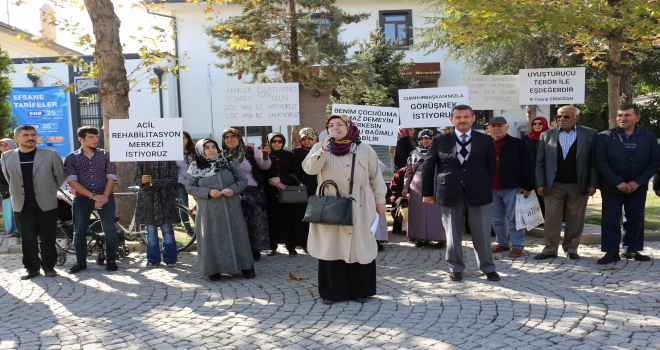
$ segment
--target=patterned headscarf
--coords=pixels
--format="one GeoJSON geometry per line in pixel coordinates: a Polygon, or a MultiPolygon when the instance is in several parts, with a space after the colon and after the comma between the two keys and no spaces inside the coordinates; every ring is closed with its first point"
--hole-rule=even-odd
{"type": "Polygon", "coordinates": [[[343,114],[333,114],[328,116],[326,122],[326,129],[328,124],[331,119],[338,118],[345,122],[348,128],[348,133],[343,139],[335,141],[330,149],[332,153],[339,156],[344,155],[349,153],[352,143],[359,144],[361,143],[360,134],[359,129],[351,122],[350,118],[343,114]]]}
{"type": "Polygon", "coordinates": [[[533,118],[530,124],[530,132],[528,133],[528,137],[533,140],[539,140],[542,132],[549,130],[548,122],[547,121],[545,117],[541,116],[536,116],[538,117],[533,118]],[[535,120],[541,120],[543,124],[543,127],[540,133],[539,131],[538,133],[534,131],[533,124],[535,120]]]}
{"type": "Polygon", "coordinates": [[[225,158],[236,159],[240,163],[242,162],[245,156],[246,152],[246,146],[242,137],[240,133],[237,129],[233,128],[228,128],[223,130],[222,135],[223,140],[222,145],[222,152],[225,158]],[[224,141],[224,138],[227,133],[233,133],[238,140],[238,146],[232,149],[227,146],[224,141]]]}
{"type": "Polygon", "coordinates": [[[399,139],[403,137],[409,137],[408,133],[411,130],[415,128],[404,128],[401,126],[399,126],[398,129],[397,139],[399,139]]]}
{"type": "MultiPolygon", "coordinates": [[[[1,139],[0,142],[4,142],[9,146],[9,150],[13,150],[17,148],[17,146],[13,139],[7,138],[3,138],[5,139],[1,139]]],[[[1,159],[0,161],[1,163],[1,159]]]]}
{"type": "Polygon", "coordinates": [[[304,127],[306,128],[302,128],[299,132],[299,136],[302,140],[303,137],[308,137],[315,141],[313,142],[318,142],[318,136],[314,130],[313,128],[309,127],[304,127]]]}
{"type": "Polygon", "coordinates": [[[231,165],[224,156],[219,147],[216,141],[209,139],[201,139],[196,143],[195,150],[195,161],[191,163],[187,173],[196,178],[204,178],[212,176],[223,169],[232,170],[231,165]],[[204,153],[204,145],[209,142],[213,143],[218,149],[218,156],[214,159],[209,159],[204,153]]]}

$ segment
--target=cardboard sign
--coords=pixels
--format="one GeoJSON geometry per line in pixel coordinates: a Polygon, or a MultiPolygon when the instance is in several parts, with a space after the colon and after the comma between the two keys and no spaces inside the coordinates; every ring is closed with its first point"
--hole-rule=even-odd
{"type": "Polygon", "coordinates": [[[460,75],[459,86],[468,86],[469,100],[469,105],[476,110],[516,110],[521,108],[519,101],[519,75],[460,75]]]}
{"type": "Polygon", "coordinates": [[[520,98],[519,102],[521,105],[534,104],[577,104],[584,103],[585,99],[585,67],[576,67],[574,68],[523,69],[519,71],[520,79],[520,98]]]}
{"type": "Polygon", "coordinates": [[[360,138],[365,144],[378,145],[395,146],[397,141],[397,132],[399,124],[399,109],[390,107],[382,107],[358,105],[334,104],[332,108],[332,114],[338,113],[343,114],[351,118],[352,122],[357,126],[360,131],[360,138]]]}
{"type": "Polygon", "coordinates": [[[228,125],[253,126],[278,125],[300,125],[299,98],[299,83],[273,83],[271,84],[229,84],[225,85],[225,114],[228,125]]]}
{"type": "Polygon", "coordinates": [[[182,118],[166,118],[162,119],[109,119],[110,156],[112,162],[159,161],[183,160],[183,135],[182,118]]]}
{"type": "Polygon", "coordinates": [[[401,126],[406,128],[417,127],[440,126],[452,126],[450,119],[451,111],[454,106],[463,104],[467,105],[469,102],[467,86],[453,87],[429,88],[399,90],[399,105],[401,122],[401,126]]]}

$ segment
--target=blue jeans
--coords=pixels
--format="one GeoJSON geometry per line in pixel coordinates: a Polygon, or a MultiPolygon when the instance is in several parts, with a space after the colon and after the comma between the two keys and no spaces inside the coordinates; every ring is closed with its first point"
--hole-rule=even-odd
{"type": "MultiPolygon", "coordinates": [[[[177,263],[177,250],[173,227],[174,226],[170,224],[160,226],[163,238],[163,261],[166,263],[177,263]]],[[[158,226],[154,225],[146,225],[147,237],[147,263],[159,264],[161,261],[161,255],[158,234],[158,226]]]]}
{"type": "MultiPolygon", "coordinates": [[[[188,198],[188,194],[186,190],[184,185],[178,182],[175,187],[176,191],[176,198],[180,200],[180,201],[187,209],[189,205],[188,198]]],[[[183,211],[179,211],[180,217],[186,231],[190,231],[191,229],[189,215],[183,211]]]]}
{"type": "MultiPolygon", "coordinates": [[[[90,216],[94,208],[95,201],[85,197],[74,197],[72,204],[72,212],[74,227],[74,238],[73,238],[77,262],[82,265],[86,265],[87,251],[87,241],[86,239],[88,228],[90,224],[90,216]]],[[[115,216],[115,203],[114,196],[111,195],[101,209],[96,210],[100,216],[101,226],[105,236],[104,238],[107,261],[116,261],[118,240],[118,234],[114,224],[115,216]]]]}
{"type": "Polygon", "coordinates": [[[522,250],[524,249],[524,238],[525,234],[524,229],[516,230],[515,211],[516,195],[520,188],[514,188],[512,189],[501,189],[492,191],[493,202],[492,203],[492,218],[491,223],[496,235],[496,239],[499,244],[506,247],[516,248],[522,250]]]}
{"type": "Polygon", "coordinates": [[[2,204],[3,208],[2,213],[5,227],[6,231],[6,234],[18,233],[18,228],[16,224],[13,210],[11,202],[11,198],[7,198],[2,200],[2,204]]]}

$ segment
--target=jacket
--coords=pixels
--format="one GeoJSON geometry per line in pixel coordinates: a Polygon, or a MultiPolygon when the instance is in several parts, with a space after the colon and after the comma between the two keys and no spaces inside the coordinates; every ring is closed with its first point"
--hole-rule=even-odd
{"type": "Polygon", "coordinates": [[[528,149],[528,145],[522,140],[508,135],[506,138],[505,143],[500,151],[500,183],[502,189],[521,188],[525,190],[530,191],[534,189],[534,174],[528,149]]]}

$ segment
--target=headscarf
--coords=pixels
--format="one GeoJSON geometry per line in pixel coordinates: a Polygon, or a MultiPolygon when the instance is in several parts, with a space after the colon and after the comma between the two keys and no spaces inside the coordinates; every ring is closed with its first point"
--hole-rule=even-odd
{"type": "Polygon", "coordinates": [[[227,128],[223,130],[222,135],[223,140],[222,143],[222,152],[225,158],[229,158],[237,160],[240,164],[242,162],[246,154],[246,146],[242,137],[240,133],[237,129],[233,128],[227,128]],[[238,140],[238,145],[232,149],[227,146],[224,141],[224,136],[228,133],[233,133],[238,140]]]}
{"type": "MultiPolygon", "coordinates": [[[[410,154],[410,158],[412,163],[423,162],[427,154],[429,147],[425,148],[420,143],[418,147],[410,154]]],[[[418,139],[421,139],[423,137],[433,138],[433,134],[431,130],[427,129],[422,129],[418,134],[418,139]]]]}
{"type": "Polygon", "coordinates": [[[541,116],[536,116],[538,117],[533,118],[530,124],[530,132],[528,133],[528,137],[533,140],[539,140],[542,132],[543,132],[549,129],[548,123],[545,117],[541,116]],[[541,120],[543,124],[543,128],[542,128],[541,132],[535,132],[533,126],[533,122],[537,120],[541,120]]]}
{"type": "MultiPolygon", "coordinates": [[[[7,143],[7,146],[8,144],[10,150],[13,150],[17,148],[17,146],[13,139],[7,138],[2,139],[0,141],[3,142],[7,143]]],[[[1,163],[1,158],[0,161],[1,163]]]]}
{"type": "Polygon", "coordinates": [[[326,122],[326,130],[328,124],[331,119],[339,118],[347,125],[348,129],[347,135],[341,140],[336,140],[330,148],[330,151],[334,154],[338,156],[344,155],[348,154],[350,150],[353,143],[360,144],[361,142],[359,129],[351,122],[350,118],[343,114],[333,114],[328,116],[326,122]]]}
{"type": "Polygon", "coordinates": [[[286,144],[286,139],[284,135],[282,133],[278,132],[273,132],[267,135],[267,141],[271,149],[269,156],[271,156],[275,157],[279,156],[282,151],[284,151],[284,147],[286,144]],[[283,140],[282,147],[279,151],[275,151],[273,147],[272,146],[272,139],[275,137],[279,137],[283,140]]]}
{"type": "Polygon", "coordinates": [[[405,137],[409,137],[408,132],[412,129],[414,128],[404,128],[401,126],[398,127],[398,132],[397,139],[399,139],[405,137]]]}
{"type": "Polygon", "coordinates": [[[418,134],[418,139],[420,139],[423,137],[427,137],[432,139],[433,137],[433,133],[431,130],[427,129],[422,129],[418,134]]]}
{"type": "Polygon", "coordinates": [[[201,139],[196,143],[195,150],[195,161],[190,166],[187,173],[196,178],[204,178],[212,176],[223,169],[232,170],[231,165],[224,156],[221,150],[220,150],[216,141],[209,139],[201,139]],[[204,144],[211,142],[218,148],[218,156],[213,160],[209,159],[204,153],[204,144]]]}

